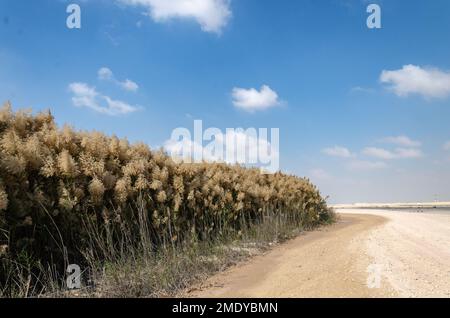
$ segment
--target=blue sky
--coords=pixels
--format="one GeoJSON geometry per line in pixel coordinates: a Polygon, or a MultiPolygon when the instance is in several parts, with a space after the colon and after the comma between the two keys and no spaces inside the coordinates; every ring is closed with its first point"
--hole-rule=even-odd
{"type": "Polygon", "coordinates": [[[280,128],[280,168],[289,173],[310,177],[334,203],[358,202],[450,200],[450,85],[450,2],[446,0],[393,0],[389,1],[337,0],[230,0],[174,0],[167,6],[168,0],[63,1],[51,0],[1,0],[0,8],[0,101],[10,100],[15,108],[32,107],[34,111],[50,108],[59,124],[68,123],[79,129],[98,130],[127,137],[132,141],[143,141],[154,147],[163,146],[177,126],[193,129],[193,119],[202,119],[204,126],[225,129],[231,127],[280,128]],[[371,2],[381,6],[382,29],[368,29],[366,7],[371,2]],[[81,29],[68,29],[66,8],[72,2],[81,6],[81,29]],[[95,96],[103,108],[96,110],[85,105],[86,96],[95,96]],[[240,90],[242,99],[239,103],[233,89],[240,90]],[[259,93],[264,84],[267,88],[266,95],[259,93]],[[102,78],[98,73],[102,67],[105,71],[102,78]],[[107,105],[119,108],[104,110],[107,105]]]}

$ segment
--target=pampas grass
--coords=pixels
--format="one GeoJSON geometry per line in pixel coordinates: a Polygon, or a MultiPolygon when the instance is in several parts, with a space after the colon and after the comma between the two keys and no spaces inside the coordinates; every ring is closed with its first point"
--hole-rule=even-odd
{"type": "MultiPolygon", "coordinates": [[[[280,173],[264,176],[259,170],[217,163],[177,164],[162,151],[152,151],[144,143],[131,144],[126,140],[96,132],[77,131],[67,125],[59,129],[49,111],[34,115],[29,111],[13,112],[8,102],[0,111],[0,263],[0,286],[7,280],[5,266],[6,260],[15,262],[24,255],[34,260],[42,266],[62,266],[68,262],[83,262],[85,249],[92,248],[92,234],[89,229],[96,229],[98,243],[103,239],[108,240],[116,248],[116,242],[123,241],[123,229],[128,228],[128,235],[139,235],[139,229],[132,229],[137,224],[146,223],[146,236],[147,247],[155,250],[166,244],[173,246],[192,239],[204,241],[216,237],[225,231],[241,231],[244,226],[250,228],[253,224],[260,223],[269,215],[278,215],[292,224],[304,228],[313,227],[328,221],[333,216],[317,188],[306,179],[280,173]],[[138,201],[145,214],[136,224],[134,210],[138,201]]],[[[134,240],[131,236],[126,243],[133,245],[134,240]]]]}

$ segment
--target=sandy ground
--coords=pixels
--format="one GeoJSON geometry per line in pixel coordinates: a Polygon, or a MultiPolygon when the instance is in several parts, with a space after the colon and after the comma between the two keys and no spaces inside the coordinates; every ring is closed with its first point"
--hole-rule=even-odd
{"type": "Polygon", "coordinates": [[[232,268],[209,279],[200,286],[198,290],[191,293],[190,297],[373,297],[396,296],[395,292],[386,282],[381,284],[381,288],[369,288],[367,284],[368,277],[367,268],[370,264],[370,260],[362,251],[364,244],[354,240],[356,234],[360,235],[367,234],[373,229],[384,224],[386,220],[382,217],[365,215],[343,215],[338,224],[316,231],[307,233],[272,250],[263,255],[257,256],[245,263],[232,268]]]}
{"type": "Polygon", "coordinates": [[[317,231],[307,233],[264,254],[255,257],[209,279],[189,292],[188,297],[358,297],[450,297],[450,215],[420,214],[388,211],[368,210],[340,210],[341,220],[336,224],[317,231]]]}
{"type": "Polygon", "coordinates": [[[387,281],[397,292],[402,297],[450,297],[450,213],[446,214],[414,213],[377,210],[358,210],[354,211],[344,210],[338,210],[338,212],[353,213],[368,213],[386,218],[389,220],[384,226],[376,228],[366,237],[360,236],[365,245],[365,249],[372,261],[380,266],[383,279],[387,281]]]}

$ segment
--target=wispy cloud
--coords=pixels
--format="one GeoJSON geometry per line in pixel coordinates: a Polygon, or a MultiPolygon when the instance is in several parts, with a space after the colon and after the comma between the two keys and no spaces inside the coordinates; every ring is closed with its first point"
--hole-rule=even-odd
{"type": "Polygon", "coordinates": [[[368,147],[363,150],[363,154],[367,156],[373,157],[386,160],[399,159],[415,158],[419,158],[423,156],[422,150],[415,148],[398,148],[393,151],[388,150],[381,148],[372,147],[368,147]]]}
{"type": "Polygon", "coordinates": [[[69,85],[69,91],[73,94],[72,101],[75,106],[80,107],[86,107],[91,109],[97,112],[108,115],[122,115],[134,112],[138,110],[138,107],[130,105],[122,101],[112,99],[109,96],[103,95],[96,91],[95,87],[90,87],[87,83],[76,82],[69,85]]]}
{"type": "Polygon", "coordinates": [[[363,154],[369,156],[378,158],[383,159],[394,159],[395,157],[395,155],[391,152],[387,150],[380,148],[370,147],[368,147],[363,150],[363,154]]]}
{"type": "Polygon", "coordinates": [[[136,92],[139,88],[138,84],[131,80],[127,79],[123,81],[120,81],[116,79],[111,69],[110,69],[106,67],[102,67],[102,68],[98,70],[98,79],[101,80],[106,80],[114,82],[117,85],[123,89],[127,91],[134,92],[136,92]]]}
{"type": "Polygon", "coordinates": [[[446,72],[438,69],[439,68],[423,68],[419,66],[411,65],[405,65],[402,69],[396,70],[383,70],[380,78],[380,82],[390,85],[389,87],[397,96],[406,97],[415,94],[420,95],[426,98],[444,98],[450,96],[450,72],[446,72]]]}
{"type": "Polygon", "coordinates": [[[407,148],[398,148],[395,151],[396,156],[397,154],[397,158],[420,158],[424,156],[423,152],[419,149],[407,148]]]}
{"type": "Polygon", "coordinates": [[[233,104],[237,107],[247,111],[252,112],[266,109],[278,106],[281,104],[278,94],[267,85],[263,85],[259,91],[254,88],[247,89],[241,88],[235,88],[232,90],[233,104]]]}
{"type": "Polygon", "coordinates": [[[353,157],[353,155],[350,151],[350,150],[344,147],[340,146],[333,146],[335,147],[326,148],[322,150],[322,152],[330,156],[337,157],[345,158],[349,158],[353,157]]]}
{"type": "Polygon", "coordinates": [[[350,170],[355,171],[366,171],[383,169],[387,167],[387,165],[385,162],[377,161],[372,161],[358,160],[354,160],[347,164],[347,168],[350,170]]]}
{"type": "Polygon", "coordinates": [[[165,22],[176,18],[193,19],[198,23],[204,32],[220,33],[227,24],[232,15],[229,0],[118,0],[125,5],[138,6],[146,8],[148,12],[147,14],[156,22],[165,22]]]}
{"type": "Polygon", "coordinates": [[[102,67],[102,68],[98,70],[98,79],[101,80],[110,80],[114,78],[113,72],[108,68],[106,67],[102,67]]]}
{"type": "Polygon", "coordinates": [[[392,136],[381,139],[380,142],[397,145],[405,147],[420,147],[422,142],[414,140],[406,136],[392,136]]]}
{"type": "Polygon", "coordinates": [[[135,92],[139,89],[139,88],[138,84],[133,81],[126,79],[125,81],[121,82],[119,82],[120,86],[124,89],[128,91],[135,92]]]}

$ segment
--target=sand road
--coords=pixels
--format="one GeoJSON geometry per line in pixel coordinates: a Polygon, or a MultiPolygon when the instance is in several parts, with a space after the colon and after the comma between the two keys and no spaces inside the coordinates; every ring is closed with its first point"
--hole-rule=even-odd
{"type": "Polygon", "coordinates": [[[215,297],[219,298],[236,297],[397,297],[450,297],[450,215],[416,214],[400,212],[368,211],[345,210],[337,224],[302,235],[262,255],[257,256],[212,277],[189,293],[190,297],[215,297]]]}

